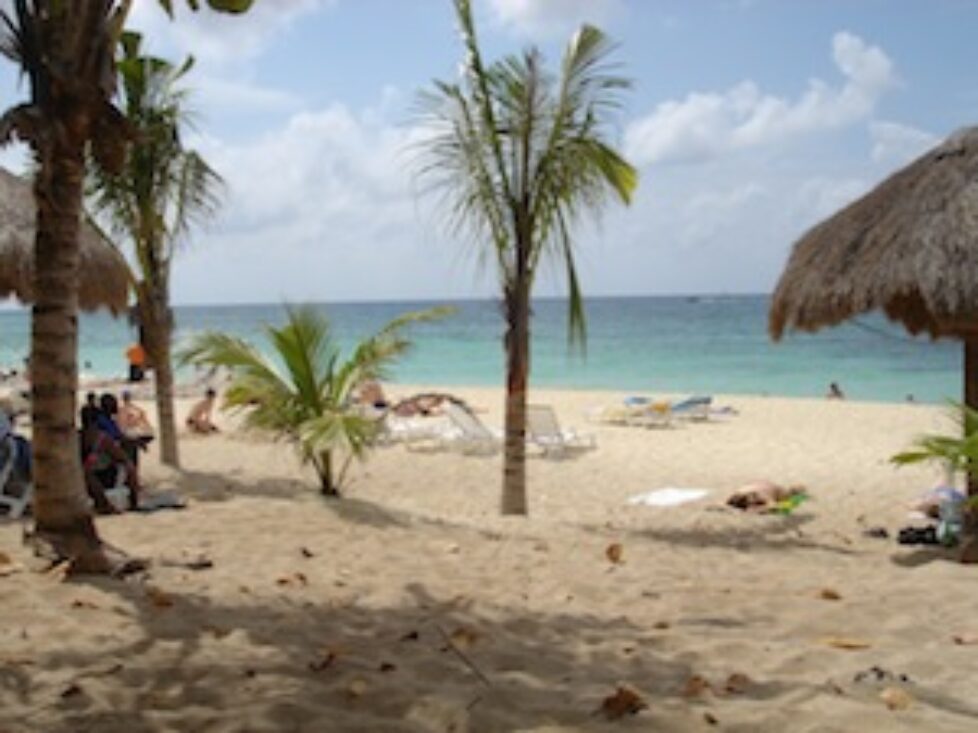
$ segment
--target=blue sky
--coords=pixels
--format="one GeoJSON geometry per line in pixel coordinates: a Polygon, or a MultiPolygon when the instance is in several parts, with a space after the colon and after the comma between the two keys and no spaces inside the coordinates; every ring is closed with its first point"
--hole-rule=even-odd
{"type": "MultiPolygon", "coordinates": [[[[599,226],[580,229],[578,259],[584,292],[591,295],[766,292],[773,287],[793,241],[808,228],[952,131],[978,119],[978,1],[954,0],[474,0],[485,53],[491,58],[536,42],[554,65],[577,22],[598,23],[621,45],[616,56],[635,83],[620,128],[620,145],[641,172],[640,191],[630,209],[611,208],[599,226]]],[[[417,197],[408,171],[406,145],[417,134],[410,111],[416,92],[433,78],[452,78],[461,56],[450,0],[257,0],[252,14],[236,19],[182,12],[175,23],[167,21],[152,0],[136,0],[133,23],[145,32],[152,50],[173,58],[192,52],[199,61],[189,78],[198,122],[192,141],[229,182],[223,212],[210,227],[195,234],[178,260],[173,285],[176,303],[193,303],[482,297],[494,294],[494,277],[477,267],[472,245],[446,236],[433,203],[417,197]]],[[[544,273],[538,293],[562,294],[563,281],[555,271],[544,273]]],[[[0,87],[11,101],[20,97],[10,67],[0,74],[0,87]]],[[[22,156],[8,151],[3,159],[15,168],[22,156]]]]}

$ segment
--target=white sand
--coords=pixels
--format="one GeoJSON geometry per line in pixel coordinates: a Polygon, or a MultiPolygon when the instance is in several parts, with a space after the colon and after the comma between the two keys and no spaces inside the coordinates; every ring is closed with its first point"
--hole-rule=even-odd
{"type": "MultiPolygon", "coordinates": [[[[653,430],[584,424],[587,410],[625,395],[540,390],[532,400],[554,405],[563,423],[596,433],[598,448],[564,460],[529,459],[531,518],[499,518],[501,459],[395,447],[381,449],[352,471],[346,499],[326,503],[316,495],[315,479],[286,447],[231,432],[210,438],[182,436],[183,474],[161,469],[152,451],[144,472],[150,486],[177,489],[192,502],[187,510],[99,519],[106,540],[155,562],[148,578],[61,581],[26,569],[0,578],[0,731],[682,731],[973,731],[978,729],[978,646],[955,644],[954,635],[978,635],[974,570],[925,551],[862,535],[867,526],[885,525],[892,534],[905,522],[906,503],[938,478],[931,468],[893,469],[886,460],[917,434],[945,426],[939,407],[733,397],[717,400],[741,411],[732,419],[653,430]],[[747,515],[718,506],[734,487],[758,479],[805,485],[813,497],[791,517],[747,515]],[[628,684],[646,699],[647,711],[610,723],[594,712],[618,684],[628,684]],[[714,489],[707,498],[677,507],[631,506],[628,497],[665,486],[714,489]],[[912,701],[905,710],[890,710],[879,694],[887,687],[903,689],[912,701]],[[196,571],[162,563],[205,554],[215,567],[196,571]],[[619,542],[623,562],[610,563],[605,549],[619,542]],[[828,644],[832,638],[866,647],[847,651],[828,644]],[[685,695],[700,687],[694,676],[704,677],[715,690],[685,695]],[[884,680],[859,675],[877,666],[884,680]]],[[[462,389],[489,425],[501,426],[500,390],[462,389]]],[[[17,525],[0,525],[0,547],[16,564],[31,565],[17,525]]]]}

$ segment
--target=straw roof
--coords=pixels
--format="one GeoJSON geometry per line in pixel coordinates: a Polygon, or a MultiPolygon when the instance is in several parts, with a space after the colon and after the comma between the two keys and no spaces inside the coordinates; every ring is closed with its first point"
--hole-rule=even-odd
{"type": "Polygon", "coordinates": [[[789,329],[813,331],[870,310],[882,309],[891,320],[901,322],[913,335],[924,331],[934,337],[975,335],[978,331],[978,126],[957,131],[944,142],[885,180],[869,193],[808,231],[796,244],[774,294],[769,315],[769,332],[776,341],[789,329]]]}
{"type": "MultiPolygon", "coordinates": [[[[0,299],[13,296],[26,303],[32,302],[36,211],[32,187],[28,181],[0,167],[0,299]]],[[[107,306],[115,315],[123,312],[127,306],[129,283],[128,268],[123,258],[91,223],[83,222],[80,239],[79,286],[79,306],[87,311],[107,306]]]]}

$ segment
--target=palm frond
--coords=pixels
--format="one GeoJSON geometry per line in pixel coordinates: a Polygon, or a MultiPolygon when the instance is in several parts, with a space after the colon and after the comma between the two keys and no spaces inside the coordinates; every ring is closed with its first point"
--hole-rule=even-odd
{"type": "Polygon", "coordinates": [[[568,323],[570,340],[584,344],[586,333],[581,287],[574,260],[573,230],[585,215],[597,218],[611,198],[628,205],[639,180],[636,170],[611,146],[610,129],[630,83],[610,60],[615,47],[597,27],[583,26],[570,41],[563,56],[559,80],[546,72],[541,54],[534,48],[487,65],[481,57],[469,0],[454,0],[465,51],[462,84],[438,82],[419,99],[428,136],[422,141],[417,174],[439,192],[452,233],[471,233],[484,250],[484,262],[492,254],[504,298],[515,313],[516,294],[531,291],[539,263],[546,258],[563,264],[569,291],[568,323]]]}
{"type": "Polygon", "coordinates": [[[378,425],[362,415],[351,399],[352,391],[364,381],[382,376],[386,368],[411,347],[403,332],[408,325],[442,318],[454,310],[443,307],[405,314],[394,319],[375,334],[359,343],[349,358],[343,360],[333,339],[328,319],[313,307],[287,308],[285,325],[265,328],[265,332],[274,361],[242,339],[219,333],[200,334],[178,354],[181,363],[225,368],[231,372],[232,380],[224,395],[223,407],[242,411],[244,426],[271,432],[295,445],[303,460],[314,464],[326,484],[331,482],[329,462],[322,457],[338,451],[352,458],[362,457],[377,435],[378,425]]]}

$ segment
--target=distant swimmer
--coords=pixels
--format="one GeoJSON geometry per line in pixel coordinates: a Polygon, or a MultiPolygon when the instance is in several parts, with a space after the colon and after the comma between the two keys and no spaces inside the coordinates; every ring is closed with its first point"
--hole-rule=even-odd
{"type": "Polygon", "coordinates": [[[832,381],[829,386],[826,398],[831,399],[845,399],[845,395],[838,384],[838,383],[832,381]]]}

